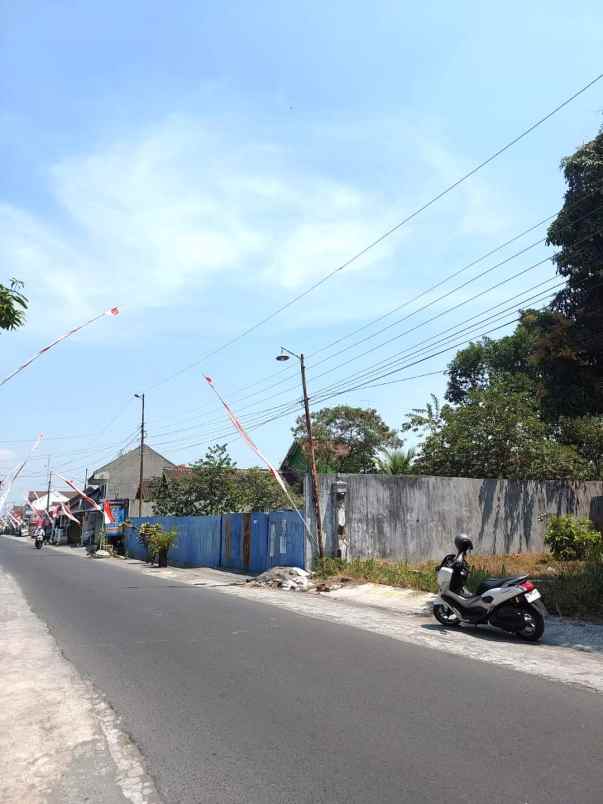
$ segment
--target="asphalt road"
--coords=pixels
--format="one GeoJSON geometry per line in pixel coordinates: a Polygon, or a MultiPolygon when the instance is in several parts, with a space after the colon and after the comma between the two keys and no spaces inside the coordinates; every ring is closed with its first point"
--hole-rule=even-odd
{"type": "Polygon", "coordinates": [[[603,696],[349,628],[299,616],[275,607],[230,597],[217,592],[140,576],[108,562],[90,561],[0,538],[0,562],[20,584],[35,612],[47,622],[66,657],[105,694],[145,757],[163,799],[170,804],[201,802],[244,802],[248,804],[404,802],[482,802],[486,804],[600,804],[603,799],[603,696]]]}

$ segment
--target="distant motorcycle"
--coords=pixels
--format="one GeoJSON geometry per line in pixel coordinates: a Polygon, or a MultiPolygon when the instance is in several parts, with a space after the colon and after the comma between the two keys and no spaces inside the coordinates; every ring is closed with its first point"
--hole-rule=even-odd
{"type": "Polygon", "coordinates": [[[466,561],[466,554],[474,548],[468,536],[462,535],[455,538],[456,554],[447,555],[438,567],[437,578],[440,595],[434,602],[433,609],[434,616],[441,624],[449,626],[489,624],[530,641],[538,641],[544,633],[544,617],[546,610],[542,602],[540,593],[527,575],[502,578],[489,578],[481,583],[474,594],[467,590],[464,585],[472,569],[466,561]]]}
{"type": "Polygon", "coordinates": [[[35,548],[39,550],[43,547],[44,543],[44,537],[45,535],[43,529],[37,529],[34,539],[35,548]]]}

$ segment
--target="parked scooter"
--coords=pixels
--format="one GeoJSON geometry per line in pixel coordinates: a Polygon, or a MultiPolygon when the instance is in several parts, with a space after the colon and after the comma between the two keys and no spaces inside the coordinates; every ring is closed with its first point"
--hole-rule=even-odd
{"type": "Polygon", "coordinates": [[[437,578],[440,595],[434,602],[433,609],[434,616],[441,624],[449,626],[489,624],[530,641],[538,641],[543,635],[546,610],[542,602],[540,593],[527,575],[503,578],[488,578],[480,584],[474,595],[464,587],[471,570],[466,558],[467,553],[473,549],[472,541],[464,534],[455,538],[456,554],[447,555],[438,567],[437,578]]]}
{"type": "Polygon", "coordinates": [[[37,528],[34,539],[35,548],[39,550],[42,548],[45,540],[45,531],[41,528],[37,528]]]}

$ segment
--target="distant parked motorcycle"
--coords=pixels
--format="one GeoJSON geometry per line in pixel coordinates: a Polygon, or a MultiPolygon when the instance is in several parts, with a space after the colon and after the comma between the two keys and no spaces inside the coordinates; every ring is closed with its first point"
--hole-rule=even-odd
{"type": "Polygon", "coordinates": [[[526,575],[502,578],[489,578],[482,582],[474,595],[464,587],[471,570],[465,557],[474,548],[471,541],[465,534],[455,538],[456,554],[446,555],[437,570],[437,579],[440,595],[434,602],[433,609],[434,616],[441,624],[449,626],[489,624],[530,641],[538,641],[544,633],[544,618],[546,611],[539,591],[526,575]]]}

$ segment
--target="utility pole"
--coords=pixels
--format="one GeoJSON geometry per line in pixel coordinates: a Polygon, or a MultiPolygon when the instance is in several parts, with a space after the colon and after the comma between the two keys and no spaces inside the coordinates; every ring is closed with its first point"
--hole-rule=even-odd
{"type": "Polygon", "coordinates": [[[138,516],[142,517],[143,489],[144,457],[145,415],[145,395],[144,394],[135,394],[134,397],[141,399],[142,406],[141,423],[140,455],[139,489],[139,495],[138,516]]]}
{"type": "Polygon", "coordinates": [[[50,456],[48,459],[48,478],[47,497],[46,512],[47,518],[47,522],[50,522],[50,516],[49,512],[50,504],[51,484],[52,478],[52,472],[50,469],[50,456]]]}
{"type": "Polygon", "coordinates": [[[286,353],[297,358],[300,362],[305,418],[309,450],[311,483],[318,545],[319,557],[322,561],[324,557],[324,547],[320,503],[318,476],[316,463],[315,450],[309,404],[305,367],[305,361],[303,352],[299,355],[281,346],[281,354],[275,359],[280,360],[288,360],[286,353]]]}
{"type": "Polygon", "coordinates": [[[315,454],[315,450],[310,413],[305,368],[304,354],[300,353],[300,362],[306,425],[310,456],[312,489],[318,541],[319,557],[322,561],[324,557],[324,551],[320,503],[318,478],[315,454]]]}

